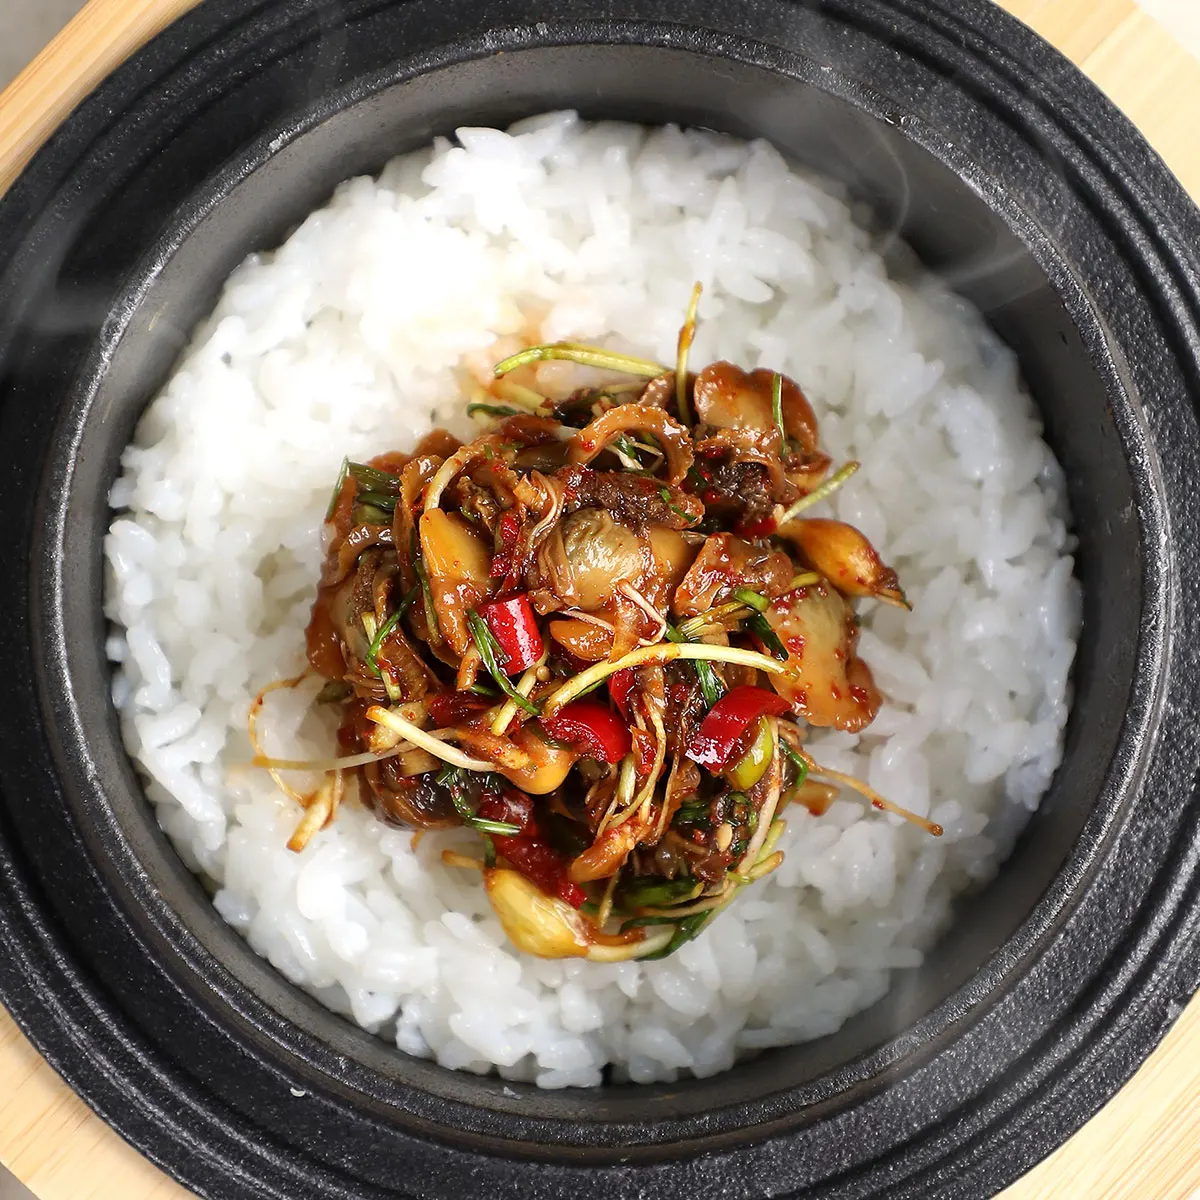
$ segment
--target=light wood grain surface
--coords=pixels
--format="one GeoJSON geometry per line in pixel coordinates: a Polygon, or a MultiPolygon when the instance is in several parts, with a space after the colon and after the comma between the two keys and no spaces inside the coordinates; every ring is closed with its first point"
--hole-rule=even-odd
{"type": "MultiPolygon", "coordinates": [[[[1200,997],[1130,1083],[1070,1141],[1003,1194],[1003,1200],[1200,1200],[1200,997]]],[[[1200,196],[1200,63],[1130,0],[1003,0],[1004,5],[1078,63],[1134,120],[1194,196],[1200,196]]],[[[0,1010],[0,1160],[42,1200],[181,1200],[189,1195],[128,1146],[83,1104],[43,1061],[0,1010]]],[[[7,186],[43,139],[110,69],[196,0],[93,0],[0,98],[0,191],[7,186]]]]}

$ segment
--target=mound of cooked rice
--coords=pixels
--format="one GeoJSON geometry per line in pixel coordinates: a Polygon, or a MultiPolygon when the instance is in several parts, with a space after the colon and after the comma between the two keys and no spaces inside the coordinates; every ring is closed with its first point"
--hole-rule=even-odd
{"type": "MultiPolygon", "coordinates": [[[[995,871],[1058,764],[1079,615],[1062,481],[1011,355],[970,308],[916,268],[894,280],[837,188],[792,169],[772,147],[697,132],[584,122],[557,113],[502,131],[473,128],[344,185],[277,250],[242,264],[125,452],[106,544],[114,701],[162,825],[188,864],[213,882],[217,910],[287,977],[409,1053],[551,1087],[599,1083],[604,1065],[637,1082],[716,1073],[746,1052],[825,1035],[886,992],[893,969],[913,967],[948,920],[952,895],[995,871]],[[303,668],[303,632],[321,563],[320,524],[340,461],[408,447],[434,424],[469,432],[453,370],[511,337],[598,339],[669,362],[693,280],[705,285],[693,363],[719,358],[786,371],[807,391],[834,459],[859,458],[863,469],[819,511],[858,525],[899,572],[914,612],[865,604],[860,647],[888,701],[865,734],[819,733],[813,753],[946,828],[939,841],[845,793],[820,817],[789,809],[784,865],[667,961],[610,965],[523,957],[507,945],[476,875],[443,866],[441,849],[475,841],[465,830],[413,838],[350,806],[298,856],[284,848],[299,812],[249,760],[246,709],[259,687],[303,668]]],[[[319,682],[271,696],[268,749],[294,758],[329,754],[331,729],[307,711],[319,682]]]]}

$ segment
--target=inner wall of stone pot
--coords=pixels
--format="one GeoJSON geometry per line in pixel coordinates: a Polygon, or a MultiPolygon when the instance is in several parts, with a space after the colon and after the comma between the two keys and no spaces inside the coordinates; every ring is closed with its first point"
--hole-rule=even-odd
{"type": "MultiPolygon", "coordinates": [[[[979,307],[1018,354],[1067,477],[1080,546],[1077,560],[1085,591],[1085,619],[1065,761],[1043,806],[996,881],[961,905],[955,923],[921,969],[899,974],[888,997],[828,1038],[765,1056],[718,1078],[661,1089],[620,1087],[587,1093],[526,1094],[525,1113],[574,1119],[650,1119],[666,1098],[673,1115],[685,1115],[812,1080],[899,1034],[958,987],[1013,934],[1062,864],[1086,819],[1113,749],[1131,679],[1140,601],[1138,537],[1128,513],[1133,487],[1106,404],[1105,387],[1058,295],[1023,247],[973,190],[895,128],[802,82],[723,62],[718,74],[683,51],[627,46],[537,49],[461,64],[369,96],[296,140],[245,179],[195,228],[151,284],[110,366],[83,449],[75,509],[97,547],[108,518],[104,499],[122,449],[143,406],[163,382],[191,327],[211,308],[222,280],[247,252],[272,246],[342,178],[377,167],[462,123],[501,125],[538,111],[575,105],[587,116],[705,125],[743,136],[765,136],[788,155],[848,184],[979,307]],[[1102,689],[1096,647],[1107,647],[1102,689]]],[[[288,1018],[379,1073],[467,1102],[505,1108],[498,1082],[455,1073],[407,1058],[324,1011],[274,973],[214,917],[201,890],[166,844],[118,744],[100,653],[79,669],[80,704],[110,739],[103,757],[123,760],[111,800],[160,891],[216,956],[255,993],[288,1018]]],[[[100,646],[100,563],[95,560],[80,609],[70,617],[82,636],[100,646]]]]}

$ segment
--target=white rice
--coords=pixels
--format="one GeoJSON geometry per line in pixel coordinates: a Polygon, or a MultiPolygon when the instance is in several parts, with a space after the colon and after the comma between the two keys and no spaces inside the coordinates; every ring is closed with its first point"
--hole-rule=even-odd
{"type": "MultiPolygon", "coordinates": [[[[453,1067],[556,1087],[598,1083],[605,1063],[635,1082],[714,1074],[748,1051],[823,1036],[886,992],[892,970],[913,967],[948,920],[952,895],[993,873],[1058,764],[1079,608],[1060,476],[1010,354],[967,306],[915,269],[894,281],[837,188],[791,169],[772,147],[693,132],[583,123],[559,113],[502,132],[474,128],[345,185],[278,250],[241,265],[166,388],[145,413],[112,494],[107,612],[117,627],[108,644],[125,738],[163,825],[187,863],[215,884],[217,910],[287,977],[406,1051],[453,1067]],[[534,960],[509,949],[474,874],[442,866],[441,848],[473,839],[462,831],[414,840],[350,806],[298,856],[284,848],[299,813],[262,772],[247,770],[246,708],[257,688],[302,667],[303,631],[320,565],[320,522],[341,459],[408,447],[434,424],[465,430],[452,368],[540,318],[539,337],[607,339],[669,363],[692,281],[705,284],[694,363],[721,357],[789,372],[812,398],[827,451],[864,467],[824,510],[861,527],[902,575],[913,613],[866,604],[861,648],[888,700],[866,735],[820,734],[819,756],[946,827],[939,841],[844,794],[822,818],[790,810],[784,864],[671,959],[643,965],[534,960]]],[[[299,755],[328,753],[329,729],[304,713],[314,688],[273,695],[270,749],[299,755]]]]}

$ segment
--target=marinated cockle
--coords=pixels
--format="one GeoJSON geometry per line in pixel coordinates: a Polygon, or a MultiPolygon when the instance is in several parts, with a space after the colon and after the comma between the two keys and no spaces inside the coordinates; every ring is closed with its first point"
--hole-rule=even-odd
{"type": "MultiPolygon", "coordinates": [[[[467,445],[438,430],[408,455],[393,453],[343,467],[326,516],[324,567],[306,638],[310,670],[327,680],[321,699],[340,706],[339,756],[312,767],[328,771],[289,845],[296,850],[334,817],[351,777],[364,804],[386,822],[422,830],[466,824],[483,839],[480,858],[453,853],[447,862],[480,870],[491,905],[514,946],[533,955],[607,960],[666,956],[698,933],[738,892],[778,867],[785,808],[794,801],[820,812],[843,785],[936,834],[941,829],[815,761],[803,748],[807,725],[859,732],[873,720],[883,698],[859,653],[855,597],[907,606],[898,578],[857,528],[804,513],[851,477],[857,463],[830,474],[831,460],[819,450],[817,420],[799,385],[777,373],[720,362],[689,372],[690,313],[674,368],[578,343],[531,347],[497,364],[498,393],[470,405],[487,427],[467,445]],[[618,381],[552,400],[533,389],[529,365],[548,358],[598,368],[618,381]]],[[[258,759],[274,771],[296,765],[258,759]]]]}

